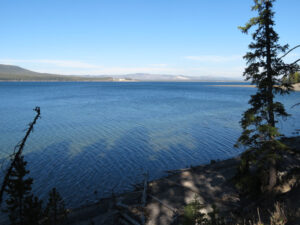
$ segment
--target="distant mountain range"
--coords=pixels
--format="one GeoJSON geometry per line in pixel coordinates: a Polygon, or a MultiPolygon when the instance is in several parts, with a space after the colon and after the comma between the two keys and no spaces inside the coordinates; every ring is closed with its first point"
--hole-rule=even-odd
{"type": "Polygon", "coordinates": [[[0,64],[0,81],[115,81],[119,82],[124,81],[170,81],[179,82],[208,81],[212,82],[223,81],[242,81],[228,78],[204,76],[198,77],[187,76],[181,75],[176,75],[154,74],[140,73],[121,75],[61,75],[45,73],[40,73],[32,71],[22,68],[18,66],[0,64]]]}
{"type": "Polygon", "coordinates": [[[177,75],[157,74],[140,73],[136,73],[134,74],[129,74],[125,75],[113,76],[114,79],[129,79],[139,81],[160,81],[189,82],[198,82],[196,81],[203,82],[205,81],[210,82],[214,82],[221,81],[219,82],[225,81],[223,82],[236,81],[242,81],[234,78],[218,77],[205,76],[197,77],[193,76],[177,75]]]}
{"type": "Polygon", "coordinates": [[[106,77],[102,76],[100,77],[94,77],[76,76],[62,75],[43,73],[34,72],[17,66],[0,64],[0,81],[111,81],[114,79],[111,77],[106,77]]]}

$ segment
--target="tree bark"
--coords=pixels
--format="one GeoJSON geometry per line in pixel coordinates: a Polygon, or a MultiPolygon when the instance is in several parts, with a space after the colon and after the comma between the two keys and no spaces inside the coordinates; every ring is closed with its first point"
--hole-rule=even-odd
{"type": "MultiPolygon", "coordinates": [[[[273,73],[271,65],[272,61],[271,50],[270,26],[270,7],[269,2],[266,2],[266,23],[265,27],[266,31],[266,40],[267,44],[266,48],[267,52],[267,56],[266,60],[267,66],[267,81],[268,79],[267,87],[267,91],[268,111],[268,124],[273,127],[275,127],[275,123],[273,105],[273,88],[274,84],[273,79],[273,73]]],[[[271,162],[268,169],[269,171],[268,181],[269,180],[267,188],[268,191],[272,191],[272,190],[275,186],[277,182],[277,173],[275,165],[276,164],[275,159],[271,159],[271,162]]],[[[269,140],[273,141],[274,137],[271,135],[270,134],[269,140]]]]}
{"type": "Polygon", "coordinates": [[[275,186],[277,182],[277,176],[276,163],[274,158],[273,160],[272,158],[271,163],[269,166],[269,182],[267,187],[267,191],[270,192],[272,191],[275,186]]]}

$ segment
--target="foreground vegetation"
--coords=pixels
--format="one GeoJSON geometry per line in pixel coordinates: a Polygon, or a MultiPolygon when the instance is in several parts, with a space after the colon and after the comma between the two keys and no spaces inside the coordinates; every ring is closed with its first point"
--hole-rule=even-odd
{"type": "MultiPolygon", "coordinates": [[[[282,59],[298,46],[288,51],[288,45],[283,46],[279,44],[279,37],[274,28],[275,23],[273,18],[275,13],[272,9],[275,0],[254,0],[254,5],[252,10],[257,12],[257,16],[250,19],[246,25],[240,28],[243,33],[247,33],[251,28],[255,27],[256,29],[252,35],[253,41],[249,46],[250,51],[245,54],[244,58],[247,62],[247,66],[244,72],[247,81],[256,86],[257,90],[256,94],[252,95],[249,102],[250,108],[244,113],[240,123],[243,130],[242,134],[238,140],[237,146],[242,144],[248,148],[242,155],[238,172],[233,180],[241,195],[243,195],[253,200],[259,198],[263,195],[273,198],[281,178],[278,170],[285,160],[286,153],[291,149],[278,138],[282,136],[276,126],[280,118],[285,118],[289,116],[283,104],[275,101],[275,95],[287,95],[292,89],[292,84],[299,82],[299,59],[292,63],[286,64],[282,59]],[[279,56],[281,52],[283,56],[279,56]]],[[[209,215],[200,212],[200,204],[196,199],[185,208],[185,224],[228,224],[220,219],[216,220],[215,210],[209,215]],[[209,221],[206,216],[210,217],[209,221]]],[[[275,211],[271,213],[269,224],[287,224],[287,217],[284,208],[277,202],[275,206],[275,211]]],[[[295,171],[284,171],[291,176],[295,173],[298,180],[299,178],[299,168],[295,171]]],[[[258,213],[258,222],[250,222],[250,224],[263,224],[258,213]]]]}
{"type": "Polygon", "coordinates": [[[276,202],[274,206],[274,210],[269,212],[269,219],[266,223],[262,221],[260,214],[259,208],[257,208],[257,219],[247,220],[247,222],[244,218],[244,222],[240,223],[236,223],[233,221],[227,222],[224,218],[219,216],[215,207],[212,212],[206,214],[201,212],[201,203],[196,199],[186,206],[185,209],[182,225],[220,225],[233,224],[237,225],[241,224],[246,225],[246,224],[253,225],[262,225],[266,224],[275,225],[285,225],[289,221],[288,216],[287,210],[284,205],[283,205],[278,202],[276,202]]]}
{"type": "Polygon", "coordinates": [[[10,164],[3,179],[0,191],[0,207],[3,199],[5,199],[6,206],[1,210],[7,214],[12,225],[54,225],[63,223],[65,221],[66,213],[64,202],[55,187],[49,193],[49,198],[47,203],[44,208],[43,202],[36,196],[32,192],[33,179],[28,176],[30,171],[26,169],[27,162],[24,159],[23,152],[26,142],[36,123],[40,116],[40,108],[36,107],[34,110],[36,113],[34,120],[30,123],[25,135],[21,142],[16,147],[14,152],[11,156],[10,164]],[[4,198],[2,196],[6,194],[4,198]]]}

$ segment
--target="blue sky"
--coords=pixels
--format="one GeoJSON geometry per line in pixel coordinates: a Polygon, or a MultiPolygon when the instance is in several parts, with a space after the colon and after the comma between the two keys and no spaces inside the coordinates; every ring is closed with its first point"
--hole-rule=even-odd
{"type": "MultiPolygon", "coordinates": [[[[255,14],[250,10],[253,0],[106,0],[0,0],[0,63],[18,65],[35,71],[65,74],[83,74],[104,75],[137,73],[142,72],[147,73],[198,76],[216,76],[241,78],[245,64],[242,58],[251,40],[249,36],[243,34],[236,28],[244,23],[255,14]]],[[[300,0],[278,0],[275,4],[275,11],[276,29],[280,36],[281,44],[289,43],[291,47],[300,43],[299,14],[300,0]]],[[[286,59],[291,61],[300,55],[300,51],[296,51],[286,59]]]]}

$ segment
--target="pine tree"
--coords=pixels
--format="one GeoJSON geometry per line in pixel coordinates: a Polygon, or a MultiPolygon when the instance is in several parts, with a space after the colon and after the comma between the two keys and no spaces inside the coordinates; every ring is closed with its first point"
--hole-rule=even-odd
{"type": "Polygon", "coordinates": [[[243,33],[247,33],[252,27],[256,27],[255,31],[252,35],[253,42],[249,46],[250,52],[247,52],[244,58],[247,62],[247,66],[244,72],[244,75],[248,81],[257,86],[257,90],[256,94],[252,95],[249,104],[252,106],[242,115],[241,124],[243,131],[238,143],[250,147],[250,151],[246,152],[243,156],[243,171],[249,170],[249,164],[255,161],[257,166],[261,172],[264,172],[267,178],[267,189],[270,190],[275,186],[277,180],[276,173],[276,160],[278,157],[276,151],[285,147],[278,139],[281,134],[276,126],[279,118],[285,118],[290,115],[286,111],[282,103],[274,100],[276,94],[284,95],[289,93],[291,89],[291,83],[282,81],[291,74],[295,73],[299,68],[296,61],[291,64],[285,64],[282,59],[285,55],[279,58],[279,54],[287,51],[288,45],[283,46],[278,43],[279,37],[274,28],[274,12],[272,9],[274,0],[254,0],[254,5],[251,10],[257,11],[258,16],[253,18],[243,27],[239,27],[243,33]]]}
{"type": "Polygon", "coordinates": [[[60,195],[57,191],[56,188],[53,188],[49,193],[49,197],[48,202],[46,208],[46,214],[48,218],[47,223],[48,224],[54,225],[59,224],[65,219],[67,213],[66,211],[64,202],[60,195]]]}
{"type": "Polygon", "coordinates": [[[29,170],[26,170],[27,163],[22,156],[16,158],[15,162],[12,168],[11,174],[8,180],[7,186],[5,190],[8,196],[6,200],[6,208],[4,211],[9,213],[9,218],[12,225],[38,225],[42,217],[42,201],[35,197],[31,194],[31,186],[33,182],[33,178],[25,178],[29,174],[29,170]]]}
{"type": "Polygon", "coordinates": [[[5,191],[8,195],[6,202],[7,207],[5,211],[9,213],[9,217],[12,225],[21,225],[26,224],[26,219],[25,212],[26,204],[25,199],[30,197],[31,186],[33,181],[32,178],[24,178],[30,172],[25,168],[27,163],[22,156],[16,158],[15,162],[12,169],[11,176],[9,177],[7,186],[5,191]]]}
{"type": "Polygon", "coordinates": [[[24,210],[26,218],[25,217],[26,224],[31,225],[38,225],[42,224],[40,222],[43,218],[44,215],[43,214],[42,201],[38,199],[39,198],[32,195],[31,195],[25,199],[25,206],[24,210]]]}

